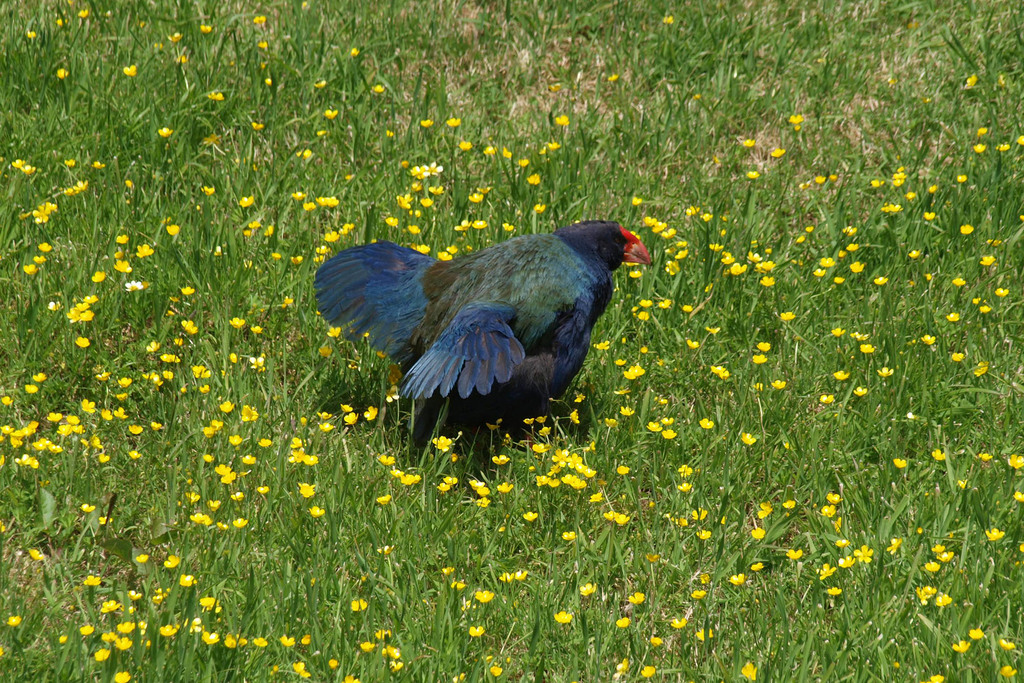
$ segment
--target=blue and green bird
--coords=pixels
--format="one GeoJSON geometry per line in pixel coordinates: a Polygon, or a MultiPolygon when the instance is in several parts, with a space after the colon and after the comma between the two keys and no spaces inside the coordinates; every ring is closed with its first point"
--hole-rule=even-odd
{"type": "Polygon", "coordinates": [[[589,349],[591,328],[609,303],[613,289],[612,272],[624,262],[650,264],[650,256],[642,241],[615,221],[583,221],[546,234],[520,236],[450,261],[440,261],[386,240],[346,249],[324,263],[314,277],[319,312],[332,325],[340,327],[349,339],[367,338],[372,346],[390,356],[405,373],[399,395],[416,400],[412,426],[414,441],[424,443],[430,436],[447,403],[446,422],[465,425],[501,424],[516,427],[523,419],[547,414],[550,399],[560,397],[580,370],[589,349]]]}

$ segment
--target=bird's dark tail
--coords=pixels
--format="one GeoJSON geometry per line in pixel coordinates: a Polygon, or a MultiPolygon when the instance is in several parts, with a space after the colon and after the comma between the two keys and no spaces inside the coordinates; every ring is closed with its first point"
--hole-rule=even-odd
{"type": "Polygon", "coordinates": [[[416,251],[385,241],[346,249],[324,263],[317,272],[315,279],[316,298],[321,315],[332,325],[340,326],[347,337],[354,340],[367,335],[372,346],[386,353],[401,365],[412,359],[408,342],[413,332],[422,320],[427,303],[421,281],[423,273],[437,261],[416,251]]]}

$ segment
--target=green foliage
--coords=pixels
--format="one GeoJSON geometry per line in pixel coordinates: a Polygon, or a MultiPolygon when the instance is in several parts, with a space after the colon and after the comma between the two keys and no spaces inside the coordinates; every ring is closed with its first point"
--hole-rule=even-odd
{"type": "Polygon", "coordinates": [[[0,34],[3,208],[0,221],[0,609],[0,679],[65,681],[328,680],[637,680],[992,680],[1015,675],[1024,638],[1021,352],[1024,209],[1021,7],[1006,2],[634,3],[536,3],[263,3],[257,13],[237,3],[22,3],[8,7],[0,34]],[[511,443],[496,432],[445,432],[426,450],[412,447],[390,363],[364,344],[344,342],[317,317],[311,281],[319,262],[345,247],[385,238],[446,258],[523,233],[545,232],[582,218],[617,219],[644,239],[654,259],[650,268],[623,268],[584,370],[527,443],[511,443]]]}

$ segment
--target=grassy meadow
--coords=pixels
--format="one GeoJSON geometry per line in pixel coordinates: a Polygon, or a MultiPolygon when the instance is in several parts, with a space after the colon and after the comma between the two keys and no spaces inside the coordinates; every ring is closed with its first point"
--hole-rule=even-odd
{"type": "Polygon", "coordinates": [[[379,2],[58,1],[0,3],[0,681],[14,681],[736,681],[986,681],[1024,679],[1024,283],[1024,8],[998,0],[584,2],[453,0],[379,2]],[[447,260],[519,234],[542,233],[586,217],[618,220],[646,242],[653,265],[622,268],[583,371],[527,442],[505,439],[502,431],[446,429],[424,450],[410,443],[396,368],[363,342],[351,343],[317,316],[312,281],[319,263],[346,247],[386,238],[447,260]]]}

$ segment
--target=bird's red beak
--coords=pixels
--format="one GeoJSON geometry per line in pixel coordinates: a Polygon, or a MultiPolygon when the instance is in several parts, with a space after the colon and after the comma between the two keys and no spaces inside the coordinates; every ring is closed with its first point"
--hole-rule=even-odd
{"type": "Polygon", "coordinates": [[[633,234],[624,228],[622,228],[622,232],[627,241],[623,256],[623,262],[647,265],[651,264],[651,258],[648,251],[643,243],[633,234]]]}

